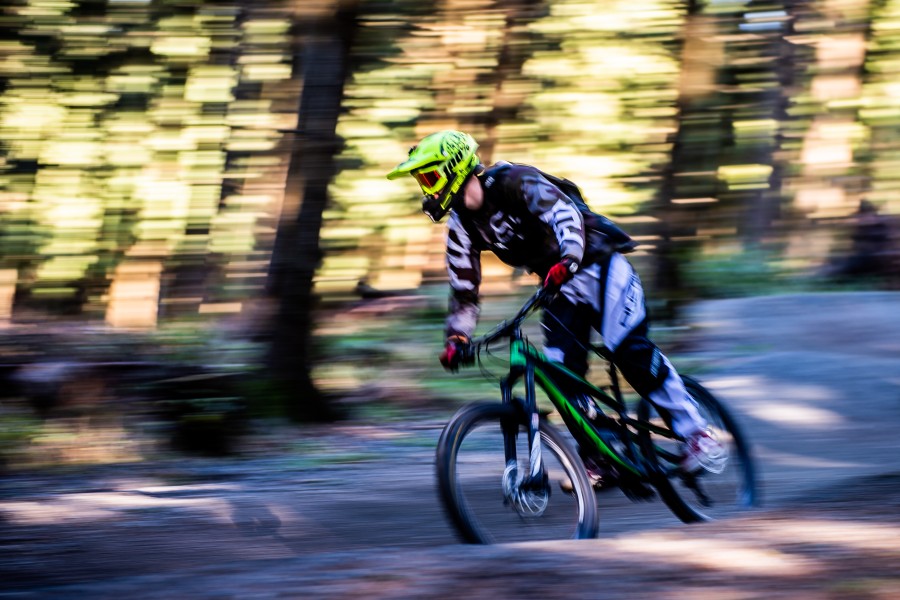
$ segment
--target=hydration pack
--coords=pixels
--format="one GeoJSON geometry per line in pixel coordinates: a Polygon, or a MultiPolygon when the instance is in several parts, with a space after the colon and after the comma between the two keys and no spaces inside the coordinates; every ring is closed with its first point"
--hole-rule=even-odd
{"type": "Polygon", "coordinates": [[[551,175],[538,169],[542,176],[562,191],[576,204],[584,219],[587,242],[586,255],[597,256],[608,254],[612,251],[626,254],[634,251],[638,244],[628,234],[609,219],[592,211],[587,204],[579,187],[570,180],[551,175]]]}

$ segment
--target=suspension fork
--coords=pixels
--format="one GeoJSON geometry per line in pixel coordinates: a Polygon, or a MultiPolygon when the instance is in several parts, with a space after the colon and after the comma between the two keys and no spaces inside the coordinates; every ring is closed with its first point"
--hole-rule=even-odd
{"type": "MultiPolygon", "coordinates": [[[[527,477],[523,478],[522,486],[536,485],[539,487],[543,485],[545,475],[543,467],[542,452],[540,441],[540,416],[537,405],[534,368],[533,362],[523,355],[524,364],[514,364],[509,377],[501,381],[501,391],[503,402],[507,404],[515,404],[528,415],[526,419],[529,453],[529,471],[527,477]],[[512,394],[513,383],[524,375],[525,393],[524,401],[513,399],[512,394]]],[[[519,422],[503,423],[505,453],[507,469],[516,469],[518,465],[518,459],[516,449],[516,442],[519,422]]]]}
{"type": "MultiPolygon", "coordinates": [[[[517,465],[516,438],[518,433],[518,422],[505,420],[501,424],[504,441],[504,451],[507,468],[517,465]]],[[[512,406],[516,406],[519,402],[514,401],[512,395],[512,389],[515,379],[515,375],[511,372],[509,377],[502,379],[500,383],[502,400],[505,405],[512,406]]]]}
{"type": "Polygon", "coordinates": [[[528,439],[530,451],[529,458],[530,468],[528,480],[523,484],[533,484],[542,485],[544,472],[541,450],[539,426],[540,422],[540,417],[537,407],[534,366],[531,360],[526,362],[525,375],[526,394],[525,405],[526,413],[528,417],[528,439]]]}

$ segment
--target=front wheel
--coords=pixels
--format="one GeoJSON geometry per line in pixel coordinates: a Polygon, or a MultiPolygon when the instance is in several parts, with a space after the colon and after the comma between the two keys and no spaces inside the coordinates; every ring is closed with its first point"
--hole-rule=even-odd
{"type": "Polygon", "coordinates": [[[476,403],[462,408],[445,427],[438,443],[436,465],[440,495],[445,510],[462,539],[470,543],[489,543],[595,537],[598,529],[598,517],[595,497],[580,458],[557,430],[543,419],[539,426],[544,474],[542,481],[527,483],[529,455],[526,415],[517,406],[495,403],[476,403]],[[514,447],[516,460],[507,464],[505,446],[514,447]],[[560,487],[561,483],[571,483],[572,490],[565,494],[560,487]]]}
{"type": "Polygon", "coordinates": [[[755,506],[758,501],[755,466],[748,443],[736,422],[722,404],[696,380],[683,376],[685,387],[696,403],[700,414],[707,421],[710,432],[726,448],[728,456],[722,473],[713,473],[702,470],[693,474],[684,472],[680,467],[682,456],[682,446],[649,402],[642,400],[638,407],[638,419],[652,428],[640,428],[638,439],[643,455],[659,467],[660,473],[654,476],[653,483],[665,503],[678,518],[687,523],[720,519],[755,506]]]}

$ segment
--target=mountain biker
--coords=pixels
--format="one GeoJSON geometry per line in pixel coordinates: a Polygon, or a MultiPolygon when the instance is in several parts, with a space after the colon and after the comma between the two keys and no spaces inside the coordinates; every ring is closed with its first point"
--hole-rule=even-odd
{"type": "Polygon", "coordinates": [[[507,265],[525,268],[542,277],[543,285],[559,291],[544,309],[545,355],[584,377],[588,369],[587,345],[592,327],[600,333],[628,384],[668,416],[674,432],[685,439],[682,467],[692,472],[702,469],[721,470],[725,450],[711,434],[672,364],[648,337],[648,324],[641,281],[624,255],[637,245],[611,221],[590,211],[576,186],[567,180],[556,178],[528,165],[499,162],[486,168],[476,154],[478,144],[470,135],[459,131],[441,131],[427,136],[409,150],[408,158],[387,174],[388,180],[411,174],[423,190],[422,210],[437,224],[449,211],[446,257],[451,291],[445,347],[439,358],[445,368],[455,371],[478,321],[481,274],[480,252],[491,251],[507,265]]]}

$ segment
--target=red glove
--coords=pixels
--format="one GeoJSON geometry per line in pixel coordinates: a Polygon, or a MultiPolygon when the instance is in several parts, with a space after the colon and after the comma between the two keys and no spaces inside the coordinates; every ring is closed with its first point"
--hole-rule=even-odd
{"type": "Polygon", "coordinates": [[[448,337],[444,351],[440,354],[439,359],[444,368],[452,372],[456,371],[465,353],[465,350],[468,345],[469,341],[467,337],[458,335],[448,337]]]}
{"type": "Polygon", "coordinates": [[[549,269],[543,284],[544,288],[557,289],[573,277],[578,268],[578,264],[572,257],[566,257],[549,269]]]}

